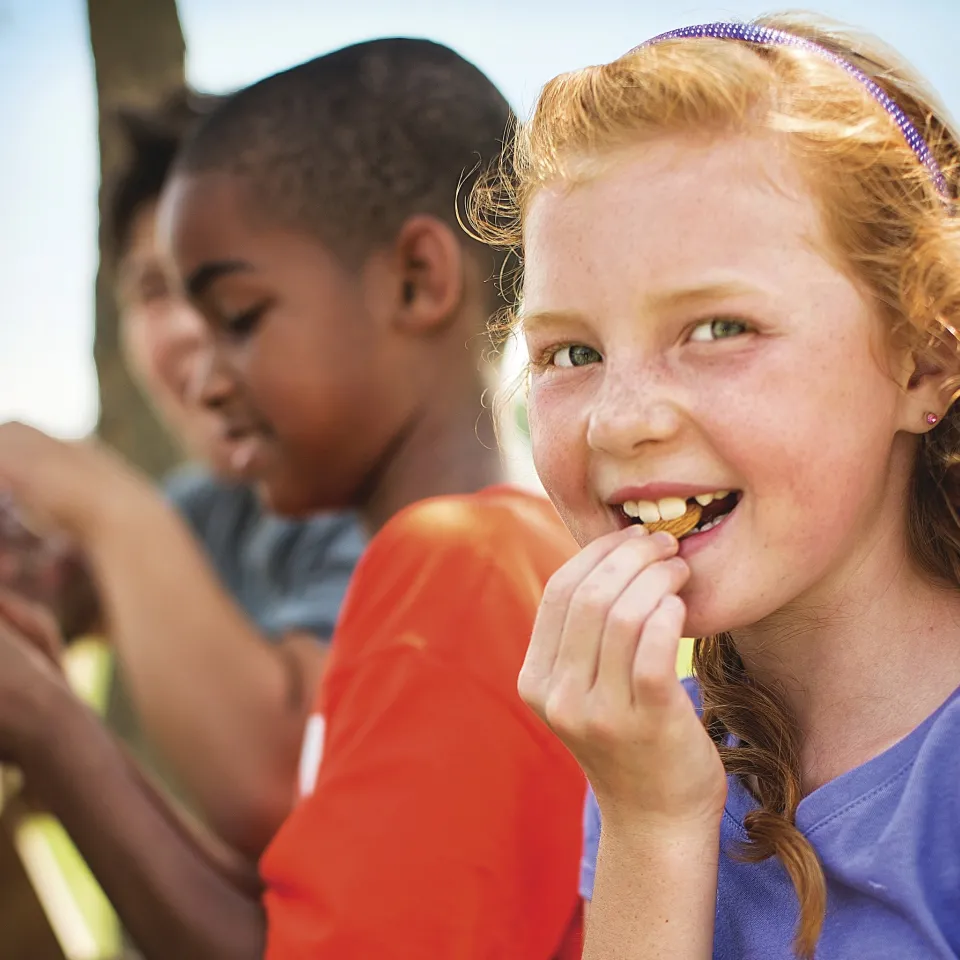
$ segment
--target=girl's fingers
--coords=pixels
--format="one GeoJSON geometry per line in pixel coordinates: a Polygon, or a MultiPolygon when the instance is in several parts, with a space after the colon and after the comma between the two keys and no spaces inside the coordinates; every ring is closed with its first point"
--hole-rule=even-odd
{"type": "Polygon", "coordinates": [[[666,705],[675,694],[678,686],[676,664],[680,639],[683,634],[686,611],[683,601],[675,594],[667,593],[648,617],[641,633],[640,640],[632,666],[632,682],[634,697],[637,704],[655,707],[666,705]]]}
{"type": "Polygon", "coordinates": [[[646,532],[635,527],[598,538],[583,549],[555,573],[546,586],[518,682],[518,689],[522,698],[542,716],[548,687],[552,676],[570,603],[576,589],[587,575],[607,556],[627,539],[646,536],[646,532]]]}
{"type": "Polygon", "coordinates": [[[569,605],[554,670],[559,682],[585,693],[595,682],[605,624],[611,610],[627,587],[647,568],[675,552],[678,543],[672,536],[656,534],[626,540],[600,560],[575,590],[569,605]]]}
{"type": "Polygon", "coordinates": [[[596,680],[596,687],[605,700],[628,703],[633,701],[633,668],[646,624],[665,597],[678,592],[689,577],[689,567],[678,556],[651,564],[634,577],[610,608],[603,630],[596,680]]]}

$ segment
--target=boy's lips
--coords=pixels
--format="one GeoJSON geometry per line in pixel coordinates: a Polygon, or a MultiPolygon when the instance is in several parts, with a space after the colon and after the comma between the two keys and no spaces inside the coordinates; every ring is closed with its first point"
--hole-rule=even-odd
{"type": "Polygon", "coordinates": [[[246,425],[242,427],[230,427],[224,433],[224,440],[228,448],[228,458],[231,470],[243,479],[255,478],[261,468],[269,435],[265,428],[246,425]]]}
{"type": "Polygon", "coordinates": [[[231,469],[240,477],[250,479],[258,474],[258,467],[263,459],[264,435],[257,433],[250,433],[242,438],[232,442],[229,458],[231,469]]]}

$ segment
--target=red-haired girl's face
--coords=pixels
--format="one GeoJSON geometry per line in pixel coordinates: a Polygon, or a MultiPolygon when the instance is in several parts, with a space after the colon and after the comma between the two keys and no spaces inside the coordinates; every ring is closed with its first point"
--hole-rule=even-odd
{"type": "Polygon", "coordinates": [[[665,139],[621,153],[595,179],[542,189],[533,196],[525,221],[524,331],[531,359],[530,420],[536,466],[548,493],[581,544],[641,517],[663,516],[700,497],[706,530],[685,536],[680,546],[693,574],[683,594],[689,608],[688,633],[702,635],[752,624],[791,605],[828,603],[863,564],[892,569],[905,558],[904,500],[921,423],[883,321],[831,251],[815,203],[774,138],[734,137],[702,143],[665,139]]]}

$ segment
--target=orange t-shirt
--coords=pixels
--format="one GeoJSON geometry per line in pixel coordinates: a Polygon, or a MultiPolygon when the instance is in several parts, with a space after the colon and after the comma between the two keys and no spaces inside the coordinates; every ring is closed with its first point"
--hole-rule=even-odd
{"type": "Polygon", "coordinates": [[[475,495],[438,498],[417,503],[396,515],[371,542],[353,577],[304,743],[298,803],[261,862],[268,924],[266,960],[547,960],[579,957],[580,925],[577,881],[585,781],[571,756],[517,696],[516,683],[545,582],[576,548],[547,500],[507,487],[494,487],[475,495]]]}

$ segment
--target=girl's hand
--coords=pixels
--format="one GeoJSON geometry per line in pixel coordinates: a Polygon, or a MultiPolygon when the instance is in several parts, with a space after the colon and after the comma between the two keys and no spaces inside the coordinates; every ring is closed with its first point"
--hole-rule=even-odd
{"type": "Polygon", "coordinates": [[[520,695],[561,738],[587,773],[603,813],[605,828],[615,823],[632,830],[698,829],[701,825],[716,828],[726,798],[726,778],[722,763],[676,673],[677,650],[684,626],[685,606],[677,594],[690,575],[686,563],[677,556],[677,540],[665,532],[650,535],[636,525],[594,541],[557,572],[547,585],[519,682],[520,695]]]}

